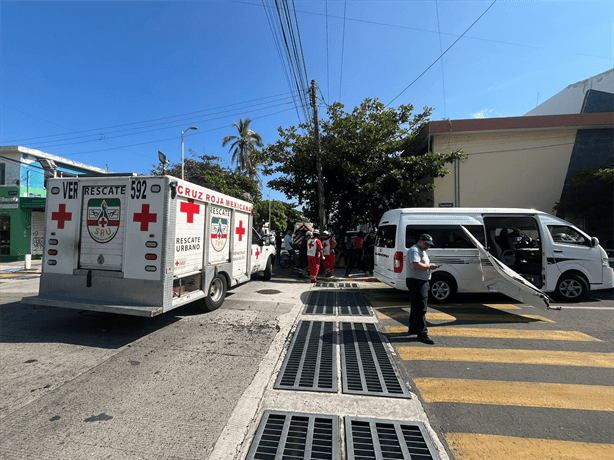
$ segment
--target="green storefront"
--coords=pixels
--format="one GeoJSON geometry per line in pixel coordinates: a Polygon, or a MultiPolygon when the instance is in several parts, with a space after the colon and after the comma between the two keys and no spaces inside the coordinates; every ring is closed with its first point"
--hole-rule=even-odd
{"type": "Polygon", "coordinates": [[[0,189],[0,262],[17,261],[25,260],[25,254],[31,254],[33,259],[42,257],[44,234],[45,197],[19,197],[19,187],[8,187],[0,189]]]}

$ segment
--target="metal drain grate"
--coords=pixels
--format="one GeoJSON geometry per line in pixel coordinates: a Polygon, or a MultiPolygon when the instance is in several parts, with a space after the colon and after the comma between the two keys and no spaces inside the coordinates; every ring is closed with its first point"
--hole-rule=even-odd
{"type": "Polygon", "coordinates": [[[277,379],[274,388],[281,389],[327,392],[337,392],[337,374],[336,353],[334,345],[335,323],[331,322],[317,322],[301,321],[296,330],[277,379]]]}
{"type": "Polygon", "coordinates": [[[322,282],[318,281],[315,285],[317,287],[335,288],[336,287],[336,283],[332,282],[322,282]]]}
{"type": "Polygon", "coordinates": [[[303,314],[312,314],[333,315],[335,314],[336,296],[334,291],[311,291],[303,314]]]}
{"type": "Polygon", "coordinates": [[[344,282],[340,282],[339,284],[338,282],[338,287],[343,288],[359,288],[358,283],[344,282]]]}
{"type": "Polygon", "coordinates": [[[390,460],[394,459],[413,460],[441,460],[438,455],[423,423],[417,422],[396,421],[360,418],[347,416],[345,420],[345,426],[347,446],[347,460],[362,459],[373,459],[390,460]]]}
{"type": "Polygon", "coordinates": [[[369,303],[362,293],[353,292],[349,291],[350,292],[339,292],[338,297],[339,315],[366,316],[373,316],[369,308],[369,303]]]}
{"type": "Polygon", "coordinates": [[[381,336],[375,324],[351,323],[340,323],[341,337],[341,353],[343,393],[405,398],[412,398],[394,365],[381,336]]]}
{"type": "Polygon", "coordinates": [[[274,460],[311,459],[336,460],[340,459],[338,438],[339,434],[339,422],[336,416],[269,411],[265,411],[247,456],[245,460],[274,460]]]}

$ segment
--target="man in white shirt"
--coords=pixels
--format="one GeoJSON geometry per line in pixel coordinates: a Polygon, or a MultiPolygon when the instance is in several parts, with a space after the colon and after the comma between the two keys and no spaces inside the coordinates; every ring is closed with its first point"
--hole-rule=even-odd
{"type": "Polygon", "coordinates": [[[428,308],[427,304],[429,287],[429,280],[431,276],[431,271],[439,267],[435,264],[431,264],[427,254],[427,250],[434,245],[432,237],[427,234],[423,234],[419,237],[419,241],[408,250],[408,271],[406,280],[406,284],[409,290],[411,298],[411,307],[409,319],[408,331],[409,335],[417,334],[418,339],[424,343],[429,344],[435,344],[428,334],[425,316],[428,308]]]}

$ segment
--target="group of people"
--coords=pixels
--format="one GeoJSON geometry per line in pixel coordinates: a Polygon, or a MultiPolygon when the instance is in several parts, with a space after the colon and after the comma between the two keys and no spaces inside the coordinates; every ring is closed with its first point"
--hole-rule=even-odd
{"type": "MultiPolygon", "coordinates": [[[[427,234],[422,234],[417,242],[408,251],[408,263],[406,285],[409,291],[411,300],[411,307],[408,324],[408,335],[417,335],[417,339],[427,344],[434,344],[434,340],[429,336],[426,321],[426,317],[430,275],[438,266],[430,262],[427,252],[434,244],[432,237],[427,234]]],[[[307,231],[301,247],[307,258],[310,274],[311,283],[316,283],[322,259],[326,277],[332,277],[335,264],[335,250],[338,244],[328,231],[322,232],[321,238],[318,230],[307,231]]],[[[371,230],[365,240],[363,232],[359,232],[354,242],[348,236],[338,248],[342,257],[346,258],[346,276],[353,268],[355,264],[357,268],[373,272],[373,260],[375,241],[375,233],[371,230]]],[[[297,255],[293,246],[292,231],[289,230],[283,241],[283,245],[293,258],[297,255]]],[[[278,234],[278,254],[281,244],[281,239],[278,234]]]]}

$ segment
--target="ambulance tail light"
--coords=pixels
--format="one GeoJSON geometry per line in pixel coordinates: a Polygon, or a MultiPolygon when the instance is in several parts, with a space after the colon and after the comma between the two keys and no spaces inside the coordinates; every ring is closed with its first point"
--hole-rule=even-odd
{"type": "Polygon", "coordinates": [[[145,258],[148,260],[156,260],[158,255],[149,253],[145,255],[145,258]]]}
{"type": "Polygon", "coordinates": [[[394,273],[402,273],[403,271],[403,252],[395,252],[394,257],[394,273]]]}
{"type": "Polygon", "coordinates": [[[57,255],[58,251],[54,249],[49,249],[48,251],[48,255],[52,255],[53,256],[57,255]]]}

